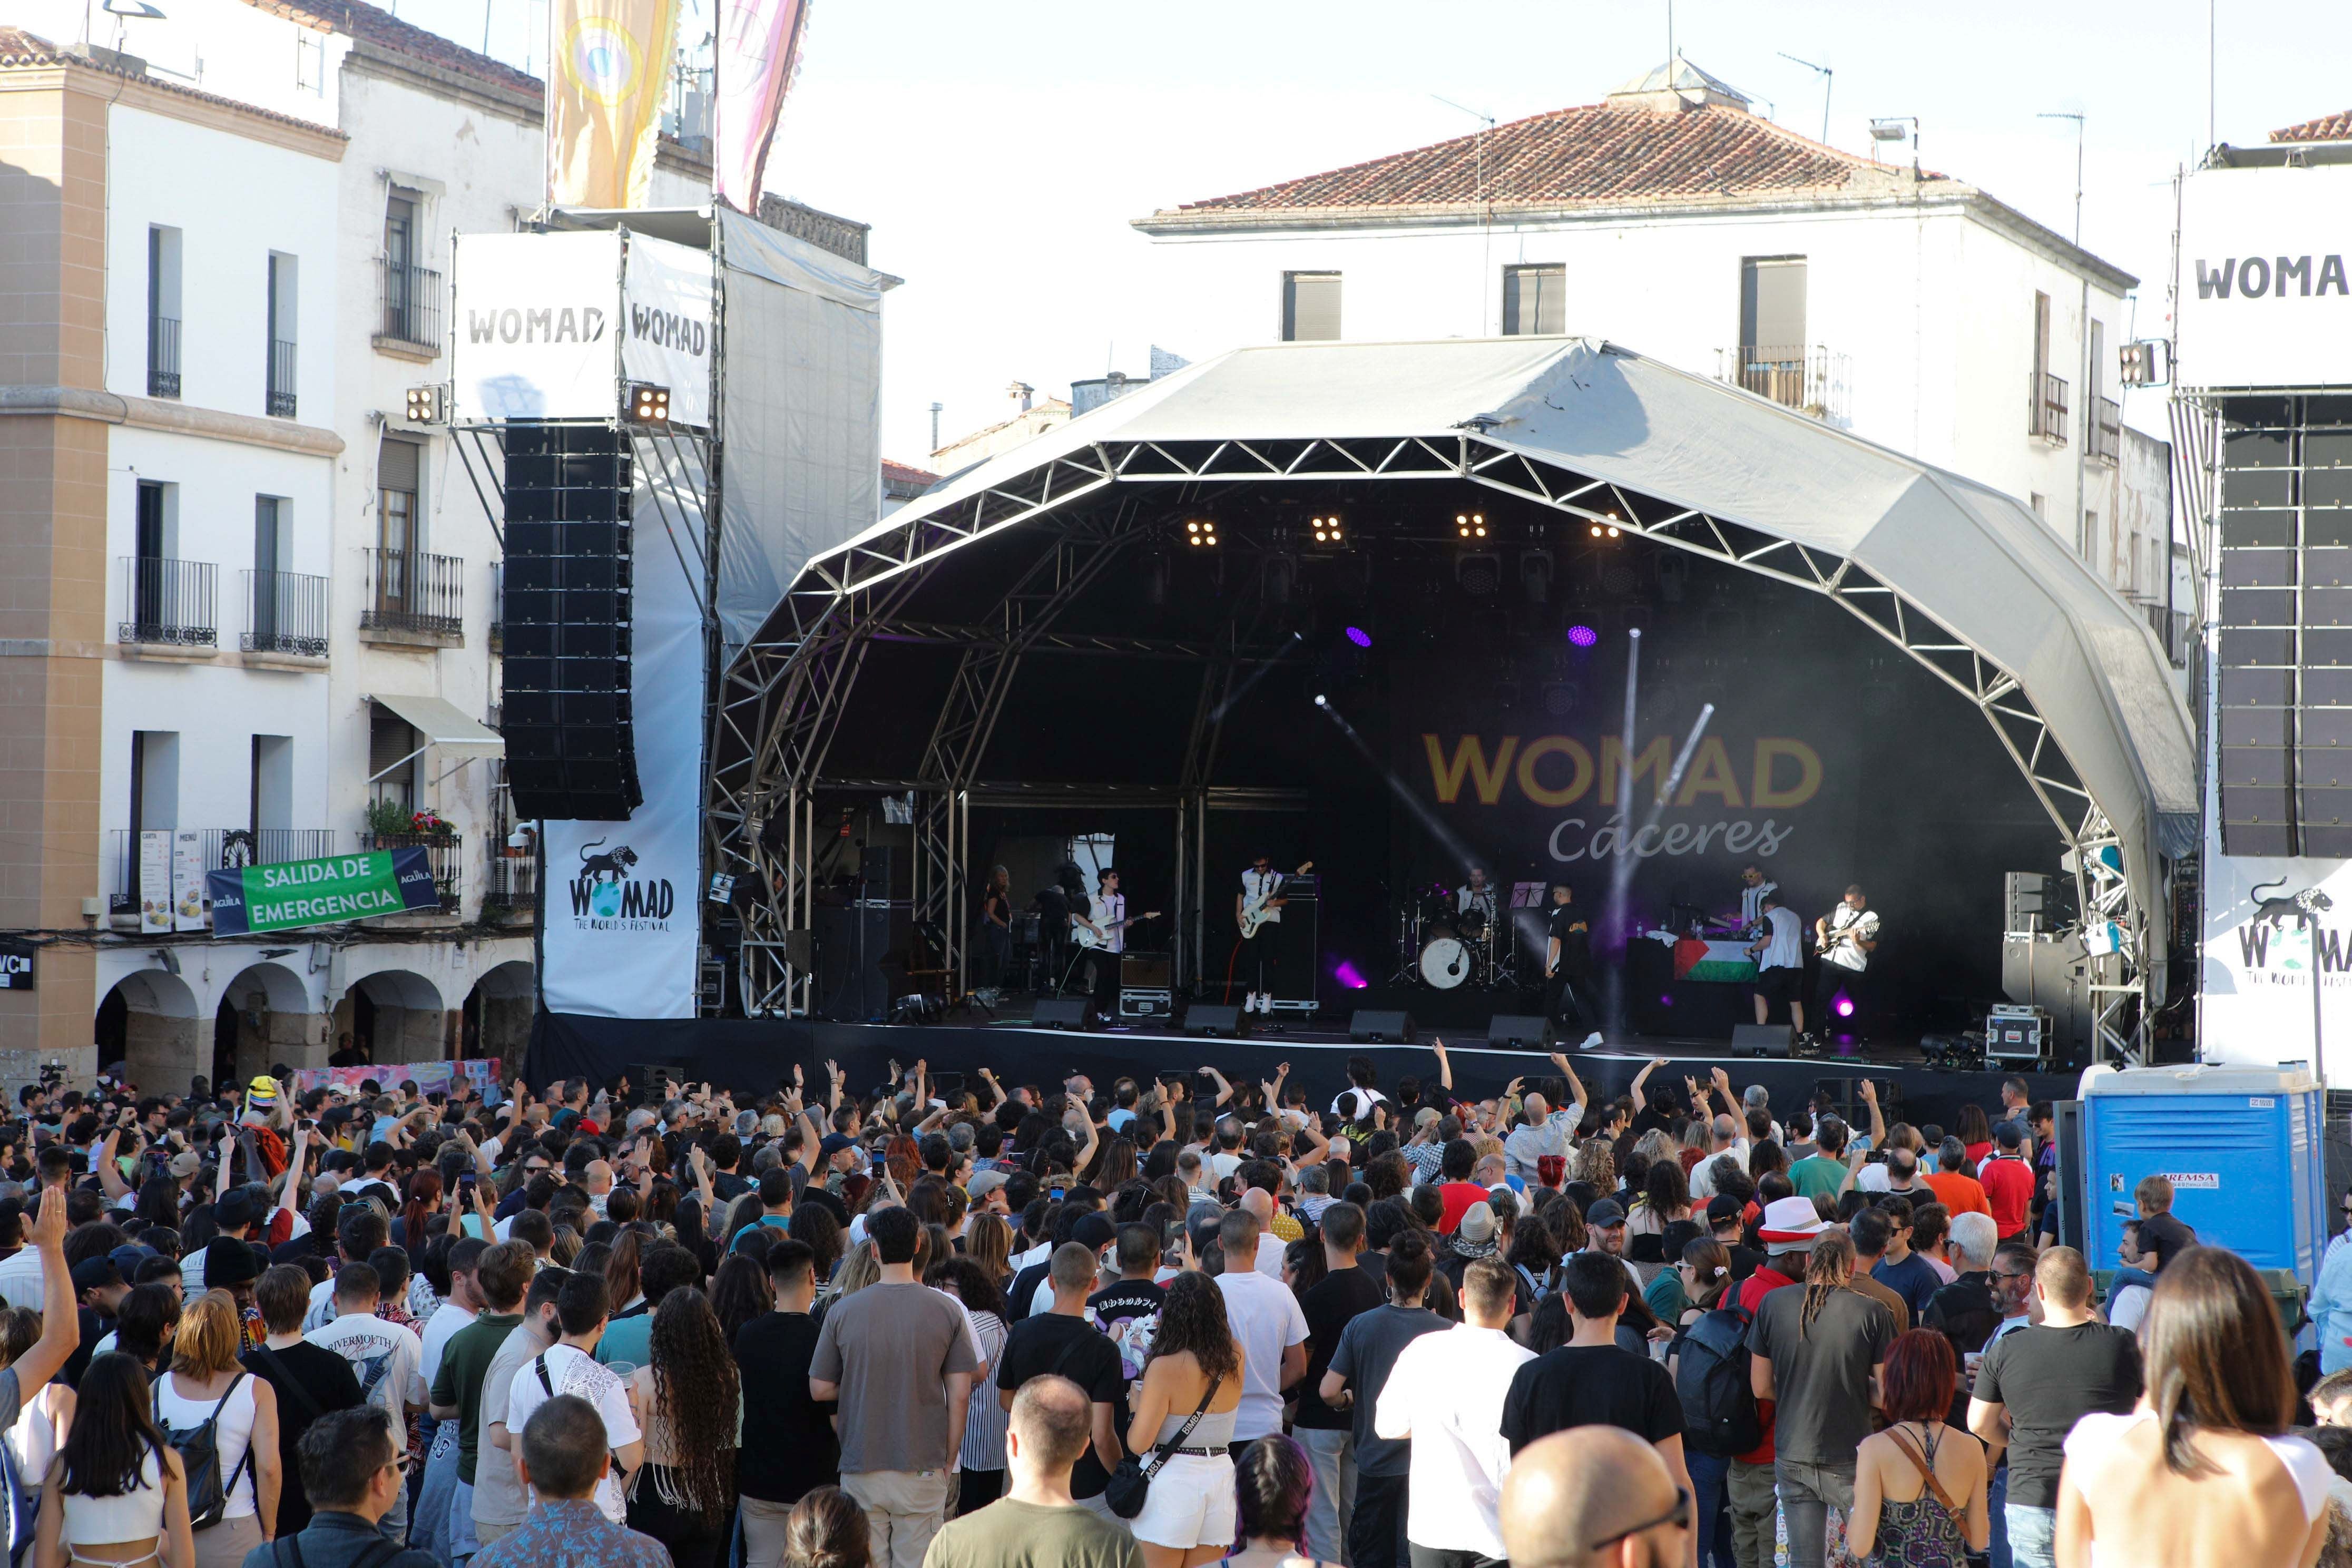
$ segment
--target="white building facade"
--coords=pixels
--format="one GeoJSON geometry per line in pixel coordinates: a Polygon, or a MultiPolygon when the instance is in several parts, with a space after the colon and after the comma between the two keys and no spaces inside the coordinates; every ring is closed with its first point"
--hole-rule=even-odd
{"type": "MultiPolygon", "coordinates": [[[[119,1056],[142,1087],[184,1089],[187,1079],[321,1064],[348,1032],[381,1063],[520,1052],[535,996],[531,837],[506,815],[500,785],[498,533],[447,433],[407,418],[408,389],[447,379],[446,278],[452,234],[512,230],[540,205],[544,183],[540,82],[372,8],[182,0],[163,19],[100,20],[92,41],[80,4],[25,0],[0,28],[0,163],[55,174],[48,188],[0,181],[0,227],[47,236],[28,260],[0,262],[0,290],[36,300],[0,331],[0,500],[2,576],[17,583],[0,608],[0,813],[34,832],[0,835],[0,929],[36,952],[33,992],[0,992],[0,1079],[12,1084],[54,1059],[78,1079],[119,1056]],[[248,940],[142,922],[160,831],[199,868],[419,845],[433,862],[440,910],[248,940]]],[[[652,195],[656,206],[707,202],[708,169],[696,153],[665,142],[652,195]]],[[[864,227],[789,208],[801,237],[864,255],[864,227]]]]}
{"type": "Polygon", "coordinates": [[[2165,447],[2123,426],[2116,369],[2136,279],[1972,186],[1910,166],[1878,164],[1817,143],[1750,113],[1747,100],[1684,60],[1672,87],[1663,68],[1603,100],[1327,174],[1163,210],[1134,223],[1150,238],[1156,335],[1195,358],[1244,343],[1317,337],[1374,341],[1553,332],[1596,336],[1810,411],[1860,436],[1984,481],[2025,500],[2123,594],[2160,608],[2170,572],[2165,447]]]}

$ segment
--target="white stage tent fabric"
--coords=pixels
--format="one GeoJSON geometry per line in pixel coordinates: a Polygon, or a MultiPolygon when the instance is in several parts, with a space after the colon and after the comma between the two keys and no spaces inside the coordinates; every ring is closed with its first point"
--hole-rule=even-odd
{"type": "MultiPolygon", "coordinates": [[[[1138,389],[1024,446],[957,474],[883,522],[808,563],[761,641],[785,637],[801,606],[872,586],[1027,516],[1127,479],[1172,477],[1146,465],[1155,447],[1419,440],[1426,452],[1461,453],[1461,478],[1475,480],[1514,454],[1689,510],[1689,518],[1640,520],[1643,531],[1665,542],[1692,545],[1712,520],[1765,537],[1730,553],[1741,563],[1813,583],[1821,574],[1799,551],[1854,563],[2016,685],[2116,836],[2150,956],[2165,951],[2159,849],[2198,809],[2191,724],[2151,626],[2018,500],[1835,429],[1801,413],[1593,339],[1517,338],[1396,343],[1300,343],[1237,350],[1138,389]]],[[[1236,461],[1213,468],[1217,479],[1281,480],[1285,470],[1236,461]]]]}

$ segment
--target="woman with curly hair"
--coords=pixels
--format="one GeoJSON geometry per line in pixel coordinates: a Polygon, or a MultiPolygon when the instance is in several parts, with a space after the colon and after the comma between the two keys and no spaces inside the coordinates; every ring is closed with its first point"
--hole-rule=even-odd
{"type": "Polygon", "coordinates": [[[1213,1278],[1189,1270],[1170,1283],[1145,1370],[1135,1388],[1127,1446],[1149,1469],[1157,1444],[1174,1443],[1197,1409],[1203,1413],[1155,1473],[1144,1508],[1129,1523],[1147,1568],[1190,1568],[1216,1560],[1234,1538],[1234,1465],[1228,1453],[1244,1390],[1244,1353],[1229,1325],[1223,1293],[1213,1278]]]}
{"type": "Polygon", "coordinates": [[[1586,1141],[1578,1150],[1571,1170],[1571,1180],[1588,1184],[1597,1194],[1607,1195],[1614,1192],[1617,1183],[1617,1166],[1612,1146],[1607,1138],[1593,1138],[1586,1141]]]}
{"type": "Polygon", "coordinates": [[[735,1465],[741,1428],[740,1384],[732,1353],[709,1300],[697,1289],[680,1287],[670,1291],[655,1311],[650,1342],[651,1363],[630,1375],[630,1390],[635,1408],[645,1414],[646,1458],[633,1482],[628,1510],[628,1526],[665,1543],[677,1568],[716,1568],[729,1543],[737,1499],[735,1465]]]}

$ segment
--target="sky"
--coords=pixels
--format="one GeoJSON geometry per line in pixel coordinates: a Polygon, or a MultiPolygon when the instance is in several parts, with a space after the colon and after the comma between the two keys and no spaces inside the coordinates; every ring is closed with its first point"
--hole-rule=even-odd
{"type": "MultiPolygon", "coordinates": [[[[1129,222],[1153,210],[1375,157],[1474,131],[1478,121],[1441,99],[1502,121],[1597,100],[1668,55],[1665,0],[1082,0],[988,6],[936,0],[813,0],[802,69],[780,127],[764,188],[872,226],[871,264],[906,280],[886,304],[883,452],[919,464],[929,450],[932,401],[946,439],[1009,416],[1011,382],[1065,396],[1072,379],[1145,370],[1154,313],[1141,289],[1144,238],[1129,222]]],[[[2219,6],[2219,46],[2208,56],[2209,0],[2132,0],[2126,5],[1984,0],[1967,7],[1822,0],[1684,0],[1673,7],[1674,43],[1690,61],[1755,98],[1758,110],[1811,137],[1822,133],[1823,78],[1782,53],[1832,68],[1828,141],[1866,153],[1871,117],[1916,116],[1922,163],[1977,185],[2065,236],[2074,232],[2076,123],[2048,113],[2084,115],[2081,234],[2084,247],[2140,278],[2136,336],[2163,336],[2176,169],[2202,156],[2210,119],[2221,142],[2262,142],[2272,129],[2352,106],[2352,6],[2330,0],[2219,6]]],[[[544,0],[399,0],[399,15],[474,47],[544,69],[544,0]]],[[[2160,433],[2165,418],[2159,394],[2132,397],[2126,418],[2160,433]]],[[[708,35],[712,0],[687,0],[682,43],[708,35]]]]}

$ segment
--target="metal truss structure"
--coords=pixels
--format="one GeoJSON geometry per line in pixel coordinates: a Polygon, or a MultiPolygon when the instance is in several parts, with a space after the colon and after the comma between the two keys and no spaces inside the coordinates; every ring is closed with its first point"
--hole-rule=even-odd
{"type": "MultiPolygon", "coordinates": [[[[2161,984],[2161,955],[2147,952],[2147,910],[2164,893],[2131,885],[2121,840],[2016,675],[1856,562],[1591,476],[1488,438],[1481,420],[1453,435],[1362,438],[1112,440],[1043,458],[1034,468],[942,506],[921,508],[810,563],[724,679],[709,815],[714,868],[747,878],[756,889],[744,942],[744,999],[754,1014],[805,1010],[809,987],[803,936],[811,922],[808,802],[824,780],[825,752],[871,642],[901,630],[969,642],[951,692],[935,722],[918,791],[918,918],[946,919],[951,952],[961,952],[959,886],[972,775],[1004,692],[1024,657],[1052,644],[1055,619],[1148,525],[1142,497],[1187,505],[1244,490],[1312,485],[1318,499],[1343,486],[1435,481],[1478,486],[1589,525],[1599,524],[1828,597],[1980,712],[2068,847],[2094,961],[2098,1058],[2145,1060],[2151,986],[2161,984]],[[1040,524],[1049,545],[988,628],[916,627],[897,620],[910,594],[962,547],[1040,524]]],[[[1200,797],[1214,763],[1218,713],[1248,642],[1230,625],[1205,666],[1181,790],[1200,797]]],[[[1118,638],[1070,638],[1071,649],[1124,657],[1202,657],[1192,649],[1118,638]]]]}

